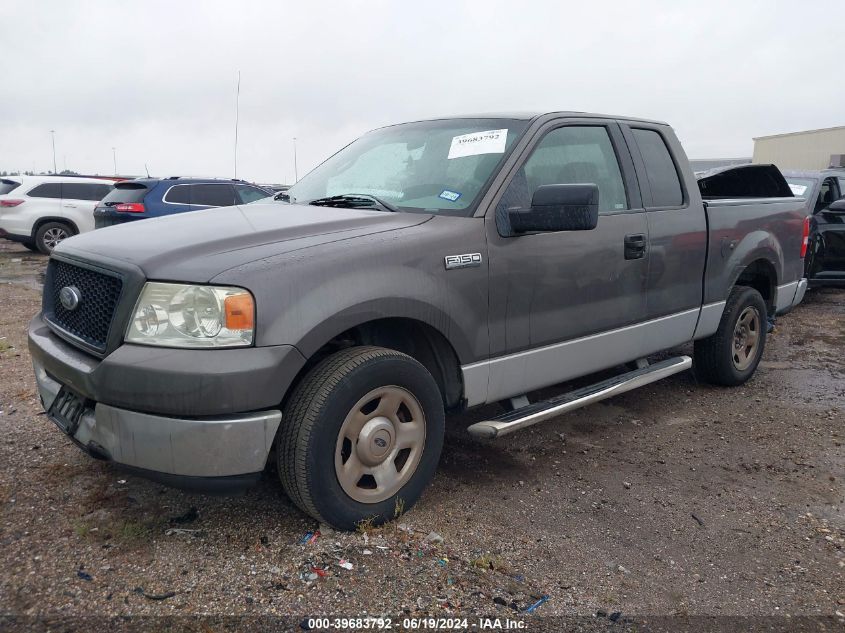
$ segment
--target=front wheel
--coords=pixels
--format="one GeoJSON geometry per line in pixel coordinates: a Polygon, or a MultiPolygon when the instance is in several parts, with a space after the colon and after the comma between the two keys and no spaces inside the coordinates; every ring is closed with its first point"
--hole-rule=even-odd
{"type": "Polygon", "coordinates": [[[297,386],[286,406],[277,442],[278,471],[286,493],[306,514],[340,529],[353,530],[364,520],[377,525],[393,518],[414,504],[434,475],[443,443],[445,418],[441,394],[431,374],[413,358],[389,349],[374,347],[354,347],[329,356],[314,367],[297,386]]]}
{"type": "Polygon", "coordinates": [[[708,338],[695,342],[694,351],[694,363],[696,374],[699,378],[709,383],[730,386],[736,386],[744,383],[753,375],[762,356],[765,346],[767,334],[767,309],[763,298],[756,289],[737,285],[732,290],[728,298],[717,332],[708,338]]]}

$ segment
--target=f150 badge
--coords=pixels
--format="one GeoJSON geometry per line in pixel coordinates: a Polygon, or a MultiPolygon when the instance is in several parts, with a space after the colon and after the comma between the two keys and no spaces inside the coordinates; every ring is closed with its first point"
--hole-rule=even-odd
{"type": "Polygon", "coordinates": [[[480,253],[468,253],[470,254],[448,255],[445,258],[445,268],[448,270],[454,269],[480,266],[482,262],[482,257],[480,253]]]}

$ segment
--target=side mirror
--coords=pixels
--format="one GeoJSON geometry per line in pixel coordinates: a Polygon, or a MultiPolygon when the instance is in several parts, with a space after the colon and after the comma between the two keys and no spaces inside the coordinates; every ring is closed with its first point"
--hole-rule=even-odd
{"type": "Polygon", "coordinates": [[[526,210],[511,210],[508,216],[513,233],[588,230],[596,229],[598,221],[599,190],[597,184],[554,184],[539,186],[533,195],[531,207],[526,210]]]}
{"type": "Polygon", "coordinates": [[[830,204],[827,208],[823,209],[823,211],[841,214],[845,214],[845,199],[840,199],[830,204]]]}

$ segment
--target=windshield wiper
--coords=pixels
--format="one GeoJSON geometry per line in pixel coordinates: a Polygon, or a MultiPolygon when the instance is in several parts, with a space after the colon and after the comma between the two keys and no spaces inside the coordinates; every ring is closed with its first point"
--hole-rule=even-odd
{"type": "Polygon", "coordinates": [[[347,208],[370,208],[374,207],[393,212],[399,212],[398,208],[390,203],[368,194],[362,194],[350,193],[314,199],[310,201],[308,205],[347,208]]]}

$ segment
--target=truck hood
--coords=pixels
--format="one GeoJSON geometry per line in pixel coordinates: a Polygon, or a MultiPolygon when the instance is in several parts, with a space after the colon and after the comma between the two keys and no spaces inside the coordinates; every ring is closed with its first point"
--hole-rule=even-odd
{"type": "Polygon", "coordinates": [[[77,235],[61,243],[54,252],[91,261],[106,262],[111,259],[130,263],[140,268],[148,279],[205,283],[225,270],[254,261],[331,242],[419,225],[432,217],[428,214],[394,213],[374,210],[334,208],[270,202],[205,210],[131,222],[77,235]]]}

